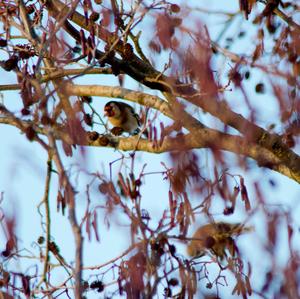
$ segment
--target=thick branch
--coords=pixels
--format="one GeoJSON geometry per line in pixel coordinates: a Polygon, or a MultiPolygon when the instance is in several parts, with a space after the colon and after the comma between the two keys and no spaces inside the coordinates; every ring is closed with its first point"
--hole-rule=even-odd
{"type": "MultiPolygon", "coordinates": [[[[160,153],[180,150],[178,151],[205,148],[211,148],[217,150],[224,150],[251,158],[257,161],[258,165],[264,167],[274,170],[300,183],[300,178],[299,171],[295,172],[282,163],[273,153],[259,146],[249,142],[241,137],[218,132],[206,128],[197,132],[197,134],[193,133],[182,136],[179,138],[165,138],[161,146],[157,147],[150,141],[143,139],[139,139],[136,137],[123,138],[125,137],[110,137],[107,146],[115,148],[124,151],[132,151],[134,150],[152,153],[160,153]]],[[[87,143],[91,146],[102,146],[102,141],[100,137],[97,140],[87,143]]]]}
{"type": "MultiPolygon", "coordinates": [[[[152,142],[135,136],[127,138],[121,137],[116,137],[108,135],[100,135],[95,139],[87,138],[85,142],[78,144],[85,146],[109,147],[124,151],[141,151],[160,154],[164,152],[188,150],[204,148],[210,148],[214,150],[224,150],[251,158],[257,161],[259,166],[268,168],[278,172],[300,183],[299,169],[295,172],[294,170],[289,168],[283,163],[271,152],[255,144],[249,142],[245,139],[241,137],[219,132],[206,128],[193,133],[174,138],[165,137],[160,147],[152,142]]],[[[21,122],[22,127],[31,126],[38,134],[47,134],[45,129],[37,126],[32,122],[19,120],[17,123],[13,118],[4,117],[0,119],[0,123],[9,124],[18,127],[21,122]]],[[[73,140],[64,130],[58,128],[53,130],[53,134],[54,138],[72,144],[73,140]]]]}
{"type": "Polygon", "coordinates": [[[130,101],[135,102],[141,105],[155,109],[159,111],[168,117],[172,118],[172,113],[168,104],[168,103],[159,97],[144,93],[116,86],[92,85],[76,85],[69,83],[64,85],[64,91],[70,95],[83,96],[95,96],[117,98],[121,98],[130,101]]]}
{"type": "MultiPolygon", "coordinates": [[[[269,150],[279,158],[281,162],[300,176],[300,157],[288,148],[288,146],[283,143],[280,136],[275,134],[271,134],[258,126],[243,118],[242,116],[231,111],[225,101],[217,102],[209,101],[211,102],[206,102],[200,98],[200,103],[206,108],[205,111],[214,111],[214,115],[226,123],[229,121],[232,126],[239,128],[242,133],[244,133],[246,139],[256,144],[269,150]]],[[[119,87],[99,86],[92,85],[88,86],[72,85],[67,85],[66,89],[68,93],[79,95],[88,95],[103,96],[118,97],[137,102],[142,105],[154,108],[159,110],[166,115],[173,118],[167,109],[168,105],[159,98],[142,93],[133,91],[119,87]]],[[[195,120],[194,125],[198,130],[197,120],[195,120]]]]}
{"type": "MultiPolygon", "coordinates": [[[[79,68],[77,69],[59,69],[48,74],[46,74],[39,79],[39,82],[44,83],[53,80],[58,79],[69,76],[81,76],[89,74],[112,74],[112,69],[110,68],[79,68]]],[[[21,84],[8,84],[6,85],[0,85],[0,91],[9,90],[17,90],[21,89],[21,84]]]]}
{"type": "Polygon", "coordinates": [[[74,85],[69,83],[69,84],[64,85],[65,90],[69,95],[86,96],[98,96],[105,97],[120,98],[137,103],[144,106],[155,109],[159,111],[166,116],[178,122],[178,118],[176,116],[180,117],[180,121],[182,126],[191,131],[197,129],[201,129],[205,127],[202,123],[187,113],[181,105],[169,102],[164,101],[162,98],[141,92],[135,91],[117,86],[113,87],[114,86],[86,85],[74,85]],[[181,107],[176,107],[179,105],[181,107]]]}

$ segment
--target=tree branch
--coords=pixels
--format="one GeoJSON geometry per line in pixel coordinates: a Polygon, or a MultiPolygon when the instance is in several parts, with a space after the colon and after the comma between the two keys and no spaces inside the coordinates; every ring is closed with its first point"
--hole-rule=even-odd
{"type": "MultiPolygon", "coordinates": [[[[40,83],[45,83],[49,81],[62,78],[68,76],[81,76],[89,74],[112,74],[112,69],[108,67],[109,68],[89,68],[69,69],[58,69],[48,74],[48,73],[41,77],[39,80],[40,83]]],[[[17,90],[21,89],[21,84],[8,84],[6,85],[0,85],[0,91],[9,90],[17,90]]]]}
{"type": "MultiPolygon", "coordinates": [[[[257,161],[258,165],[278,172],[300,183],[300,168],[290,168],[283,163],[277,156],[268,150],[256,144],[250,142],[241,137],[219,132],[215,130],[207,128],[203,128],[189,134],[173,138],[169,137],[165,138],[160,146],[156,145],[151,141],[134,136],[126,138],[124,137],[117,137],[109,135],[100,135],[96,133],[97,138],[86,138],[86,141],[78,144],[84,146],[109,147],[124,151],[142,151],[156,154],[173,151],[182,151],[195,149],[208,148],[215,150],[224,150],[251,158],[257,161]]],[[[22,121],[16,122],[11,118],[0,118],[0,123],[10,124],[15,126],[22,122],[22,127],[33,126],[37,133],[46,135],[47,133],[44,128],[39,127],[28,121],[22,121]]],[[[54,138],[68,143],[73,144],[72,138],[62,129],[58,127],[52,131],[54,138]]]]}
{"type": "Polygon", "coordinates": [[[120,98],[140,104],[140,105],[155,109],[159,111],[168,117],[172,118],[172,113],[168,103],[160,97],[124,88],[117,86],[92,85],[75,85],[71,83],[64,83],[63,87],[65,92],[70,95],[83,96],[95,96],[116,98],[120,98]]]}
{"type": "Polygon", "coordinates": [[[72,229],[75,241],[75,249],[76,247],[75,256],[75,268],[73,273],[75,280],[75,285],[74,294],[76,299],[82,299],[82,255],[83,239],[80,226],[77,220],[76,213],[75,192],[70,182],[68,177],[65,172],[63,165],[57,150],[55,138],[51,133],[47,132],[49,143],[51,150],[51,154],[57,168],[60,178],[60,185],[64,188],[67,199],[68,205],[68,211],[70,224],[72,229]]]}
{"type": "MultiPolygon", "coordinates": [[[[242,115],[233,112],[229,108],[225,101],[214,102],[213,100],[206,102],[202,99],[199,98],[198,102],[203,106],[205,111],[210,111],[215,116],[224,122],[238,129],[243,133],[248,141],[259,146],[267,149],[279,158],[279,160],[295,173],[297,180],[300,179],[300,157],[295,153],[289,149],[287,145],[282,142],[281,136],[275,134],[271,134],[262,128],[245,119],[242,115]]],[[[157,109],[169,117],[174,118],[174,115],[168,111],[166,102],[157,97],[148,95],[143,93],[117,87],[90,85],[91,86],[73,85],[66,85],[66,92],[75,95],[88,95],[101,96],[118,97],[133,101],[145,106],[157,109]]],[[[200,129],[202,124],[195,120],[194,123],[195,128],[200,129]]],[[[183,126],[185,125],[183,121],[183,126]]]]}

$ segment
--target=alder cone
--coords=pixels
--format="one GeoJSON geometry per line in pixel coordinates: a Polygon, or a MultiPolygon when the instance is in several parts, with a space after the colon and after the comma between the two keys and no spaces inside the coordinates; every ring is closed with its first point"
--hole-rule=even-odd
{"type": "Polygon", "coordinates": [[[92,12],[92,14],[91,14],[89,19],[91,20],[89,21],[96,22],[98,20],[100,15],[98,15],[100,14],[96,12],[92,12]]]}

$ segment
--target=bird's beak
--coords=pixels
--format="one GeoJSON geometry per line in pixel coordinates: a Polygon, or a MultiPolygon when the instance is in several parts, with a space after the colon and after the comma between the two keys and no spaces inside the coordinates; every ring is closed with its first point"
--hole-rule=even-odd
{"type": "Polygon", "coordinates": [[[107,108],[104,108],[104,116],[107,117],[110,115],[110,111],[109,107],[105,107],[107,108]]]}

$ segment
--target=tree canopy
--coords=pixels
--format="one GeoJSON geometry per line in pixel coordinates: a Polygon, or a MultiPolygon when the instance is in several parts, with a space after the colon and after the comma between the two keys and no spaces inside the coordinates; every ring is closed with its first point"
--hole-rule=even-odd
{"type": "MultiPolygon", "coordinates": [[[[2,207],[0,220],[5,241],[0,262],[0,295],[5,298],[91,298],[102,292],[107,297],[147,298],[160,297],[185,298],[224,298],[226,293],[242,297],[255,296],[259,298],[299,298],[299,254],[296,244],[298,229],[293,207],[282,207],[286,202],[272,203],[266,195],[275,193],[278,179],[298,187],[300,180],[299,136],[300,132],[300,104],[299,100],[300,46],[299,3],[282,0],[235,0],[229,5],[220,2],[195,1],[135,0],[13,1],[5,0],[0,2],[0,51],[1,81],[0,125],[15,127],[32,146],[37,145],[47,160],[42,167],[45,178],[42,200],[35,212],[41,220],[41,236],[36,240],[31,239],[32,248],[22,248],[22,238],[31,238],[17,233],[18,217],[2,207]],[[111,222],[127,227],[127,248],[117,256],[101,264],[94,258],[94,265],[86,265],[84,256],[90,254],[89,242],[106,243],[101,234],[112,231],[111,222]],[[115,134],[101,109],[111,100],[130,104],[139,116],[141,130],[136,134],[115,134]],[[54,217],[60,217],[69,222],[74,244],[65,243],[52,233],[54,217]],[[265,256],[269,263],[259,278],[250,257],[254,239],[264,238],[256,248],[260,256],[265,256]],[[153,205],[160,206],[159,213],[151,213],[146,207],[145,198],[160,191],[161,195],[153,205]],[[91,161],[88,148],[94,148],[103,163],[105,170],[95,163],[86,167],[91,161]],[[149,170],[149,164],[158,156],[160,169],[149,170]],[[285,247],[285,262],[281,265],[279,253],[285,247]],[[15,270],[16,261],[21,264],[26,260],[22,270],[15,270]],[[268,189],[263,183],[263,178],[268,178],[268,189]],[[264,223],[264,232],[257,230],[264,223]],[[71,257],[63,255],[70,250],[71,257]]],[[[7,193],[13,195],[14,190],[3,189],[0,198],[1,203],[7,202],[7,193]]],[[[98,254],[105,257],[105,250],[98,254]]]]}

